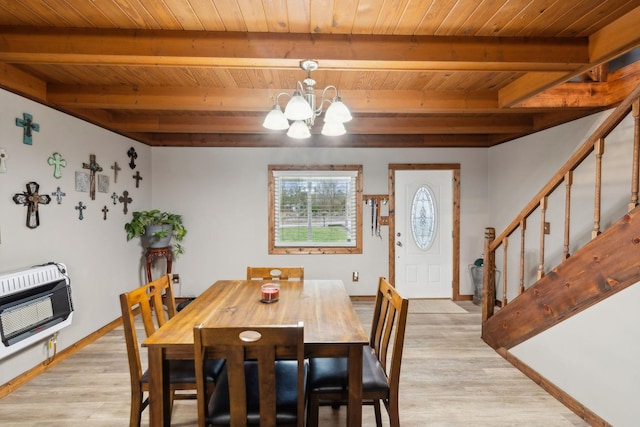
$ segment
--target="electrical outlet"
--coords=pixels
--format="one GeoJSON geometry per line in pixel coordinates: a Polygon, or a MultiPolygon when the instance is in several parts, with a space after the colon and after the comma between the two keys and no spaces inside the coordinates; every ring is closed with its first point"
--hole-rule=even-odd
{"type": "Polygon", "coordinates": [[[172,278],[174,284],[180,283],[180,279],[179,274],[174,274],[173,273],[172,278]]]}
{"type": "Polygon", "coordinates": [[[352,281],[354,282],[358,282],[359,280],[359,272],[355,271],[352,274],[352,281]]]}

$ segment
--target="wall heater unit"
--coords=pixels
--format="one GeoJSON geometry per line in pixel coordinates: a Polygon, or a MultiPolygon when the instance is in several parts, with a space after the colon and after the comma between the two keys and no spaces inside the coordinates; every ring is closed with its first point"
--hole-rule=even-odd
{"type": "Polygon", "coordinates": [[[73,306],[71,296],[70,280],[65,265],[60,263],[50,263],[0,275],[0,360],[30,345],[48,338],[61,329],[71,324],[73,313],[73,306]]]}

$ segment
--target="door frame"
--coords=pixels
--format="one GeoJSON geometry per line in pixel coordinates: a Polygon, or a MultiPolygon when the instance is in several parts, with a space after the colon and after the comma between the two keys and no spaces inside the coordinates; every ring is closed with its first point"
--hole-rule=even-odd
{"type": "Polygon", "coordinates": [[[391,284],[395,286],[395,183],[396,179],[395,175],[397,170],[451,170],[452,174],[452,263],[452,300],[456,301],[462,299],[460,295],[460,163],[445,163],[441,164],[388,164],[389,195],[389,280],[391,284]]]}

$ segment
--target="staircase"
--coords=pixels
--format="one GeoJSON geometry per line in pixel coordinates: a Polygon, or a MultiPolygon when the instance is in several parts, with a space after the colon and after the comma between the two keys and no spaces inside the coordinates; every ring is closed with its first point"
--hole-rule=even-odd
{"type": "Polygon", "coordinates": [[[539,280],[511,302],[484,322],[482,332],[483,339],[494,349],[509,349],[534,336],[606,298],[640,281],[640,208],[636,208],[539,280]]]}
{"type": "Polygon", "coordinates": [[[494,228],[485,229],[484,265],[482,309],[482,339],[501,355],[591,425],[610,426],[607,422],[578,401],[517,358],[510,350],[522,343],[640,281],[640,86],[637,86],[611,113],[498,236],[494,228]],[[608,163],[603,161],[607,138],[630,113],[633,124],[633,137],[623,143],[632,155],[630,171],[616,170],[614,174],[602,174],[608,163]],[[584,229],[584,217],[591,215],[584,209],[584,175],[588,173],[594,173],[589,182],[593,182],[593,216],[584,229]],[[582,192],[581,202],[576,202],[572,192],[574,173],[583,178],[578,193],[582,192]],[[563,225],[563,230],[552,238],[548,237],[550,223],[563,225]],[[571,215],[572,200],[580,207],[577,214],[571,215]],[[611,197],[607,198],[613,187],[616,194],[616,203],[610,203],[611,197]],[[581,226],[575,227],[574,216],[581,217],[581,226]],[[560,262],[550,267],[556,256],[560,253],[560,262]],[[605,179],[615,174],[616,180],[612,183],[605,179]],[[564,213],[557,205],[564,202],[564,213]],[[550,199],[555,205],[550,210],[550,199]],[[497,269],[500,281],[496,283],[497,269]],[[602,200],[607,200],[604,210],[602,200]],[[614,205],[621,209],[615,212],[614,205]]]}

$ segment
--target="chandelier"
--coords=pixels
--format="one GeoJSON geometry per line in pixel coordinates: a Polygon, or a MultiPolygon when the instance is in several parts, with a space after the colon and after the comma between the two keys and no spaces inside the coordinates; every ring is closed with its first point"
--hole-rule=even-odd
{"type": "Polygon", "coordinates": [[[265,118],[263,125],[266,129],[277,130],[288,129],[287,136],[298,139],[302,139],[311,137],[310,129],[314,124],[316,118],[322,114],[325,102],[329,103],[324,116],[324,124],[320,133],[327,136],[336,136],[346,134],[344,123],[352,119],[350,111],[341,100],[336,86],[330,85],[324,88],[318,104],[314,88],[316,81],[311,78],[311,72],[319,68],[316,60],[305,60],[300,62],[300,68],[307,71],[307,76],[302,82],[298,81],[293,95],[283,92],[276,95],[272,109],[265,118]],[[279,104],[279,97],[286,94],[290,98],[283,112],[279,104]],[[332,91],[336,93],[333,98],[327,97],[327,91],[332,91]]]}

